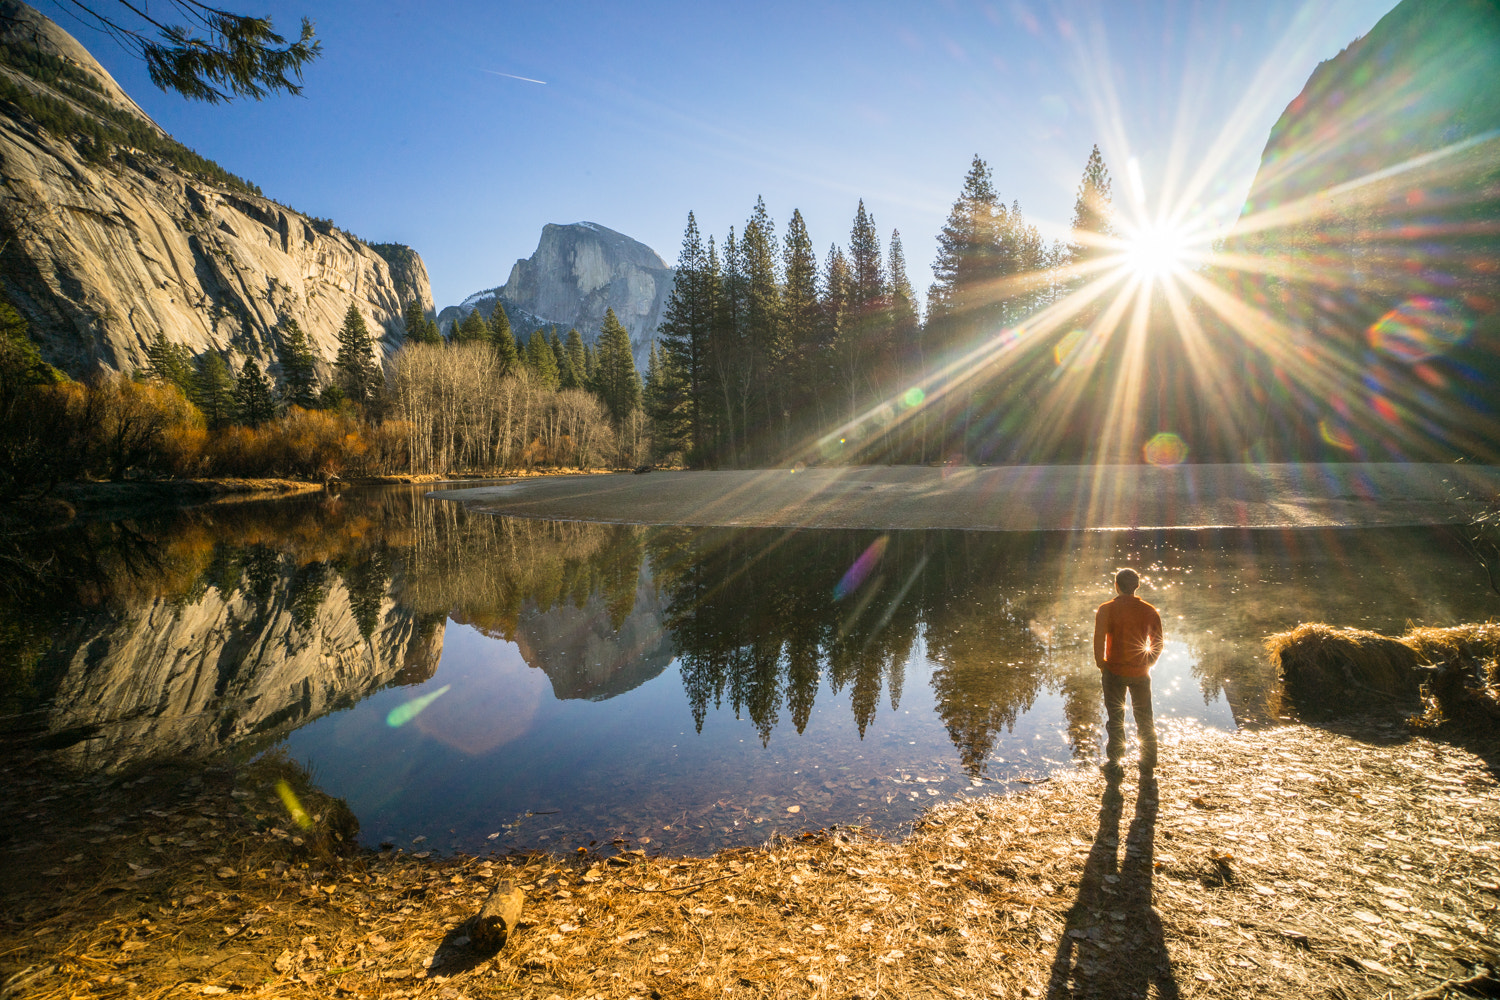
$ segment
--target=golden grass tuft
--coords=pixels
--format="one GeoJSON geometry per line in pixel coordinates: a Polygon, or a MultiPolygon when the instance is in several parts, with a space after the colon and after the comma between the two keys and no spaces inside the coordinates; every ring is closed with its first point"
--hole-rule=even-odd
{"type": "Polygon", "coordinates": [[[1423,660],[1435,667],[1425,688],[1427,705],[1417,724],[1428,728],[1450,722],[1471,727],[1500,728],[1500,623],[1491,622],[1442,628],[1419,628],[1411,630],[1402,640],[1412,647],[1423,660]]]}
{"type": "Polygon", "coordinates": [[[1489,622],[1443,627],[1418,627],[1397,638],[1363,630],[1311,623],[1268,637],[1264,646],[1281,673],[1287,699],[1303,713],[1316,716],[1376,708],[1408,707],[1422,709],[1412,722],[1427,729],[1447,723],[1500,726],[1500,623],[1489,622]]]}
{"type": "Polygon", "coordinates": [[[1415,671],[1420,661],[1417,652],[1404,642],[1373,632],[1351,628],[1337,628],[1319,623],[1309,623],[1266,638],[1265,647],[1282,678],[1287,699],[1305,714],[1322,715],[1338,710],[1405,704],[1416,707],[1420,681],[1415,671]]]}

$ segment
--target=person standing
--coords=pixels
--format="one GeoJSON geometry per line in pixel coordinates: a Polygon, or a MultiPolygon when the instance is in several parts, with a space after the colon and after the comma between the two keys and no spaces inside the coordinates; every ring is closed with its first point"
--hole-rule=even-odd
{"type": "Polygon", "coordinates": [[[1116,597],[1097,608],[1093,644],[1094,657],[1102,675],[1104,700],[1107,716],[1107,768],[1117,771],[1125,749],[1125,700],[1128,692],[1140,742],[1140,768],[1145,771],[1156,767],[1157,745],[1152,705],[1149,671],[1163,651],[1163,635],[1160,617],[1156,608],[1135,596],[1141,579],[1135,570],[1123,567],[1115,576],[1116,597]]]}

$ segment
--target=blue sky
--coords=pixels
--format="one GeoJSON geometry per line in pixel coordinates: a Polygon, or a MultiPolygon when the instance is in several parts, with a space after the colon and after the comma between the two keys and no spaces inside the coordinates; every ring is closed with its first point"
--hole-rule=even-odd
{"type": "Polygon", "coordinates": [[[301,14],[314,19],[325,54],[307,73],[305,95],[211,107],[161,93],[128,55],[45,0],[40,7],[81,39],[151,115],[177,138],[300,211],[327,218],[368,240],[406,242],[423,254],[439,308],[504,281],[515,259],[530,255],[544,223],[593,221],[638,238],[674,264],[689,209],[709,234],[741,226],[762,194],[781,234],[793,208],[801,209],[821,258],[831,242],[845,243],[861,196],[883,234],[900,228],[914,285],[926,288],[938,232],[975,152],[989,161],[1001,196],[1039,223],[1064,226],[1090,145],[1099,142],[1116,180],[1116,202],[1135,198],[1127,163],[1134,157],[1147,210],[1169,197],[1216,221],[1228,222],[1243,201],[1268,130],[1314,68],[1374,25],[1391,0],[1046,3],[1039,0],[897,4],[510,3],[262,2],[232,9],[269,14],[285,34],[294,34],[301,14]]]}

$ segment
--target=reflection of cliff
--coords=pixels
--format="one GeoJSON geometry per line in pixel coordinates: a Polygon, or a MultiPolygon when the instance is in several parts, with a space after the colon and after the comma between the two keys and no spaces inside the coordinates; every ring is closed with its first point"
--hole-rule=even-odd
{"type": "Polygon", "coordinates": [[[617,626],[606,598],[596,591],[583,605],[559,604],[546,611],[529,604],[521,613],[514,639],[526,663],[547,673],[557,699],[605,700],[633,689],[659,675],[673,659],[672,641],[663,628],[661,603],[643,575],[636,591],[633,607],[617,626]]]}
{"type": "Polygon", "coordinates": [[[241,740],[284,733],[319,715],[349,705],[392,681],[411,683],[431,677],[442,651],[443,623],[421,620],[392,601],[382,578],[377,594],[337,576],[313,589],[314,601],[296,585],[306,573],[286,572],[258,587],[206,588],[196,599],[182,602],[162,595],[141,605],[87,617],[59,636],[41,666],[44,673],[57,677],[49,726],[55,732],[83,729],[94,733],[74,751],[105,766],[118,766],[138,757],[180,753],[197,755],[241,740]],[[375,618],[367,638],[361,617],[375,618]]]}
{"type": "Polygon", "coordinates": [[[442,652],[444,616],[416,609],[408,598],[412,570],[403,557],[401,524],[410,520],[411,497],[390,507],[327,498],[228,506],[109,522],[77,523],[63,531],[6,538],[0,550],[0,704],[11,718],[7,736],[58,748],[81,763],[110,768],[157,756],[204,754],[231,745],[270,740],[325,712],[352,704],[384,685],[418,683],[432,675],[442,652]]]}

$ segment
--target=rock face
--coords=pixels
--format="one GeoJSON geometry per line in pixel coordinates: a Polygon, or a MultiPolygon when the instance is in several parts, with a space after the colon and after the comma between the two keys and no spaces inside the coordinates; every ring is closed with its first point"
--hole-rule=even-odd
{"type": "Polygon", "coordinates": [[[1276,333],[1259,372],[1242,376],[1245,385],[1258,385],[1263,438],[1250,444],[1251,455],[1407,462],[1500,461],[1500,272],[1493,264],[1500,252],[1500,10],[1492,0],[1402,0],[1363,37],[1317,68],[1271,132],[1237,232],[1227,241],[1231,259],[1263,260],[1232,277],[1238,297],[1272,320],[1276,333]],[[1314,378],[1341,373],[1308,392],[1309,380],[1285,393],[1277,365],[1300,369],[1275,354],[1283,348],[1319,362],[1304,374],[1314,378]]]}
{"type": "Polygon", "coordinates": [[[275,362],[275,328],[282,319],[296,319],[325,363],[336,355],[338,330],[352,302],[389,351],[400,343],[403,307],[414,297],[431,309],[430,285],[420,256],[402,245],[369,246],[324,220],[307,217],[260,195],[253,186],[191,166],[198,161],[151,122],[77,41],[42,15],[15,0],[0,0],[0,288],[26,317],[46,359],[76,376],[98,368],[129,369],[146,365],[146,348],[157,332],[197,353],[211,349],[227,352],[235,365],[251,357],[267,365],[275,362]],[[77,131],[77,120],[96,122],[151,149],[116,141],[92,146],[77,131]],[[33,52],[58,61],[39,70],[27,62],[33,52]],[[51,127],[38,120],[37,106],[50,107],[51,127]],[[33,94],[26,108],[5,95],[33,94]]]}
{"type": "Polygon", "coordinates": [[[1500,128],[1500,14],[1491,0],[1404,0],[1384,16],[1367,35],[1352,43],[1334,58],[1321,63],[1271,131],[1245,210],[1246,215],[1275,208],[1298,198],[1320,193],[1500,128]]]}
{"type": "Polygon", "coordinates": [[[534,255],[516,262],[504,286],[471,295],[458,306],[443,309],[444,323],[478,308],[488,316],[497,296],[505,306],[518,336],[523,337],[539,326],[577,327],[587,343],[596,339],[607,309],[611,308],[629,332],[638,366],[643,366],[676,274],[653,249],[627,236],[588,221],[568,225],[546,224],[534,255]]]}
{"type": "Polygon", "coordinates": [[[246,740],[270,741],[332,710],[348,706],[390,683],[419,683],[432,675],[442,655],[443,624],[423,624],[388,592],[380,601],[377,625],[367,640],[361,632],[350,592],[335,580],[310,617],[298,625],[291,577],[281,576],[264,604],[243,587],[226,596],[214,587],[187,604],[162,596],[124,612],[86,619],[58,637],[47,670],[61,675],[48,712],[49,728],[58,733],[92,730],[94,735],[69,750],[82,763],[113,770],[136,760],[181,754],[195,758],[246,740]]]}

